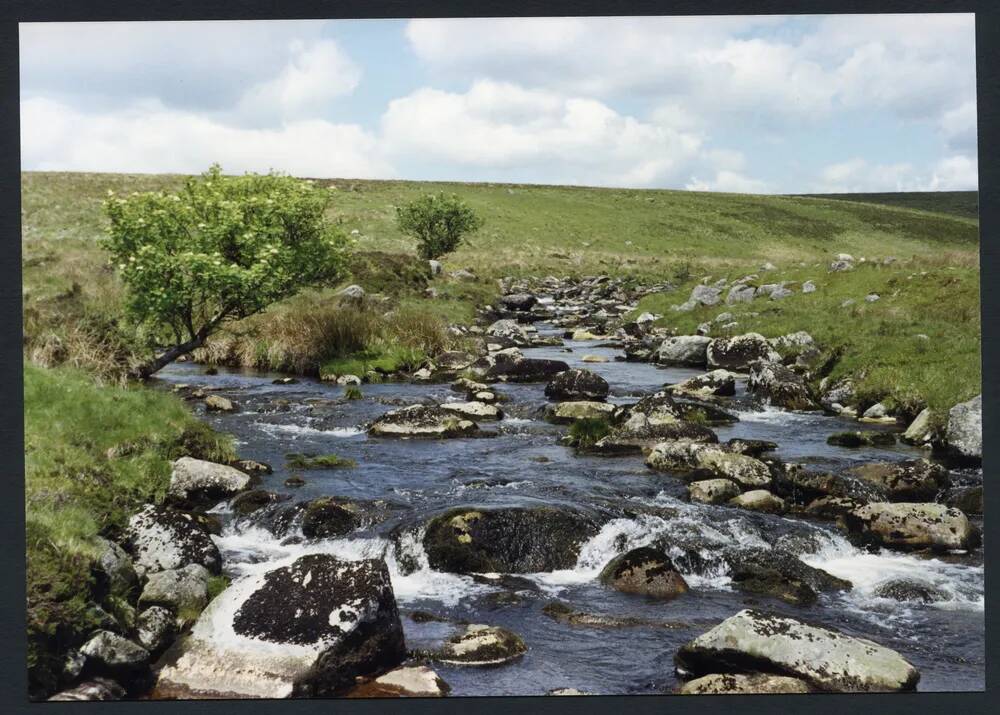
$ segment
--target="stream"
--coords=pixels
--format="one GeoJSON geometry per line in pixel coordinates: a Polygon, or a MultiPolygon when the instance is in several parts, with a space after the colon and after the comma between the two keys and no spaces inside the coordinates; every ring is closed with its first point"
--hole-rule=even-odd
{"type": "MultiPolygon", "coordinates": [[[[580,455],[559,442],[567,428],[544,422],[539,409],[545,404],[544,383],[496,385],[505,397],[505,419],[481,427],[499,432],[493,439],[400,440],[368,438],[363,425],[393,408],[423,401],[460,401],[464,398],[445,384],[384,383],[362,385],[363,400],[343,400],[344,387],[305,378],[292,385],[271,384],[278,374],[223,369],[213,376],[194,363],[170,364],[159,376],[166,385],[182,383],[203,386],[240,403],[238,413],[202,415],[216,429],[235,435],[239,456],[272,464],[275,473],[264,477],[260,487],[301,500],[332,495],[391,503],[390,518],[369,531],[324,541],[278,538],[259,527],[236,527],[223,505],[216,510],[226,523],[217,542],[224,556],[224,570],[234,580],[282,566],[307,553],[326,552],[343,558],[386,557],[409,649],[431,648],[456,629],[450,622],[410,618],[418,610],[448,619],[504,626],[521,635],[530,649],[519,661],[492,669],[433,664],[455,695],[540,695],[559,687],[595,694],[667,693],[677,685],[672,659],[680,646],[750,604],[873,640],[901,653],[921,671],[920,691],[981,690],[985,685],[984,571],[981,552],[933,557],[889,551],[870,553],[854,548],[833,523],[687,502],[684,481],[646,468],[640,456],[606,457],[580,455]],[[616,504],[625,516],[611,520],[583,547],[574,569],[525,576],[535,585],[516,592],[430,569],[418,537],[405,538],[399,548],[420,567],[405,575],[388,535],[397,526],[415,524],[452,507],[536,506],[616,504]],[[617,592],[597,583],[599,570],[615,555],[665,536],[681,541],[692,535],[717,546],[769,546],[788,540],[809,544],[799,551],[804,562],[854,582],[853,591],[821,594],[814,606],[794,606],[732,590],[724,568],[700,575],[684,573],[692,591],[667,603],[617,592]],[[551,619],[541,609],[555,599],[583,612],[685,624],[680,629],[641,625],[614,628],[572,625],[551,619]],[[892,601],[872,595],[878,584],[900,576],[935,585],[948,599],[932,604],[892,601]],[[286,453],[337,454],[357,460],[356,468],[306,471],[285,468],[286,453]],[[283,484],[292,473],[303,476],[306,485],[291,489],[283,484]]],[[[736,437],[772,440],[780,445],[774,457],[838,471],[862,462],[913,459],[925,453],[910,447],[843,449],[825,443],[832,432],[870,428],[845,418],[767,408],[762,411],[737,411],[740,422],[715,429],[721,442],[736,437]]],[[[566,341],[565,347],[526,348],[525,356],[557,359],[601,374],[611,385],[611,402],[627,402],[705,371],[615,360],[622,352],[590,342],[566,341]],[[608,363],[580,362],[583,355],[605,356],[608,363]]],[[[562,331],[539,323],[540,335],[558,335],[562,331]]]]}

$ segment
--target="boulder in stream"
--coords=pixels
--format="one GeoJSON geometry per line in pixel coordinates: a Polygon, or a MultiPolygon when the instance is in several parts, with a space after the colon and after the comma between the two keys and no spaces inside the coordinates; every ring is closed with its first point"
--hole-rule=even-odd
{"type": "Polygon", "coordinates": [[[189,503],[204,506],[211,506],[248,488],[251,482],[251,476],[245,472],[231,466],[183,456],[173,462],[168,494],[169,498],[180,503],[189,503]]]}
{"type": "Polygon", "coordinates": [[[727,370],[735,370],[746,371],[753,362],[761,360],[768,362],[780,362],[781,358],[764,336],[757,333],[748,333],[726,338],[717,338],[711,341],[706,348],[706,360],[709,368],[723,368],[727,370]]]}
{"type": "Polygon", "coordinates": [[[503,413],[501,409],[495,405],[484,402],[476,401],[469,401],[465,402],[451,402],[443,403],[439,406],[444,410],[448,411],[475,421],[495,421],[503,418],[503,413]]]}
{"type": "Polygon", "coordinates": [[[847,470],[846,474],[873,484],[882,489],[891,501],[909,502],[926,501],[933,501],[938,493],[950,485],[950,480],[947,469],[940,465],[924,459],[901,462],[872,462],[847,470]]]}
{"type": "Polygon", "coordinates": [[[729,452],[717,445],[699,443],[688,440],[662,441],[651,450],[646,459],[646,465],[658,471],[671,472],[684,474],[689,473],[697,477],[725,478],[734,481],[744,489],[765,488],[771,484],[772,477],[768,466],[759,460],[748,456],[729,452]]]}
{"type": "Polygon", "coordinates": [[[715,396],[733,396],[735,392],[736,375],[728,370],[716,369],[699,376],[691,377],[684,381],[665,388],[670,392],[676,394],[684,394],[698,397],[715,396]]]}
{"type": "Polygon", "coordinates": [[[165,570],[181,568],[190,564],[198,564],[204,567],[211,573],[218,574],[221,569],[221,555],[210,534],[198,519],[188,513],[172,509],[148,505],[129,519],[125,534],[126,545],[133,555],[136,569],[142,575],[165,570]]]}
{"type": "Polygon", "coordinates": [[[688,585],[667,554],[661,550],[653,547],[640,547],[615,557],[605,566],[600,575],[600,581],[618,591],[662,599],[671,599],[688,591],[688,585]]]}
{"type": "Polygon", "coordinates": [[[389,698],[412,697],[445,697],[452,689],[434,670],[427,666],[414,664],[401,666],[385,674],[356,686],[344,695],[348,698],[389,698]]]}
{"type": "Polygon", "coordinates": [[[861,507],[845,515],[844,522],[848,529],[863,542],[899,549],[919,549],[948,550],[973,548],[979,544],[979,534],[963,512],[957,509],[934,503],[872,503],[861,507]]]}
{"type": "Polygon", "coordinates": [[[656,360],[659,364],[698,367],[703,367],[707,364],[706,352],[708,344],[713,340],[705,336],[687,335],[689,336],[678,336],[666,338],[661,344],[656,354],[656,360]]]}
{"type": "Polygon", "coordinates": [[[210,574],[204,567],[198,564],[190,564],[178,569],[161,571],[150,575],[138,602],[140,608],[159,606],[169,609],[175,616],[179,628],[183,629],[197,618],[208,602],[208,585],[210,574]]]}
{"type": "Polygon", "coordinates": [[[586,401],[568,401],[547,405],[545,410],[546,418],[550,421],[557,424],[566,424],[587,419],[599,419],[610,420],[618,409],[615,405],[606,402],[586,401]]]}
{"type": "Polygon", "coordinates": [[[755,547],[727,550],[724,555],[734,587],[746,592],[770,596],[795,605],[806,605],[816,602],[818,593],[848,590],[852,588],[851,582],[836,577],[822,570],[808,565],[793,554],[781,548],[766,548],[755,547]]]}
{"type": "Polygon", "coordinates": [[[749,609],[740,612],[680,648],[675,658],[678,671],[688,676],[698,676],[717,673],[767,671],[801,679],[817,690],[839,692],[913,691],[919,680],[919,672],[899,654],[872,641],[846,635],[830,628],[806,623],[796,619],[749,609]]]}
{"type": "Polygon", "coordinates": [[[693,502],[709,504],[722,504],[727,502],[740,494],[740,487],[731,480],[722,478],[697,481],[688,485],[689,498],[693,502]]]}
{"type": "Polygon", "coordinates": [[[581,369],[571,369],[558,374],[546,385],[545,394],[549,399],[559,401],[602,401],[609,395],[609,385],[605,379],[592,371],[581,369]]]}
{"type": "Polygon", "coordinates": [[[676,691],[680,694],[687,695],[769,694],[791,694],[812,692],[809,686],[804,680],[787,676],[764,673],[735,674],[729,673],[714,673],[686,682],[676,691]]]}
{"type": "Polygon", "coordinates": [[[447,664],[465,666],[496,666],[512,661],[524,655],[527,651],[527,647],[521,637],[505,628],[480,624],[471,624],[464,631],[453,636],[446,641],[440,650],[431,654],[432,658],[447,664]]]}
{"type": "Polygon", "coordinates": [[[954,406],[949,412],[946,434],[946,441],[949,449],[956,455],[969,460],[982,460],[982,395],[978,395],[971,400],[954,406]]]}
{"type": "Polygon", "coordinates": [[[813,398],[809,388],[802,376],[793,370],[777,362],[758,361],[751,365],[747,385],[748,392],[765,398],[771,405],[791,410],[816,410],[820,408],[813,398]]]}
{"type": "Polygon", "coordinates": [[[473,437],[479,430],[475,422],[438,407],[423,405],[413,405],[390,411],[373,421],[368,430],[370,435],[381,437],[412,438],[427,438],[431,439],[473,437]]]}

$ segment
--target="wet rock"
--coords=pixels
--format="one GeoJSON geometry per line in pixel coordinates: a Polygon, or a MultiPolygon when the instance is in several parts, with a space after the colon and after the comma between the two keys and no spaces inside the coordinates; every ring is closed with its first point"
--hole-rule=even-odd
{"type": "Polygon", "coordinates": [[[137,589],[139,580],[132,559],[122,547],[115,543],[98,537],[97,542],[101,550],[97,562],[101,572],[107,580],[107,584],[110,592],[117,595],[126,597],[137,589]]]}
{"type": "Polygon", "coordinates": [[[655,470],[670,472],[689,472],[696,477],[704,475],[708,477],[729,479],[746,489],[768,487],[771,483],[771,473],[767,466],[759,460],[745,455],[731,453],[716,445],[697,443],[686,440],[677,440],[670,442],[661,442],[652,449],[646,459],[646,464],[655,470]]]}
{"type": "Polygon", "coordinates": [[[527,653],[527,647],[522,639],[516,634],[504,628],[479,624],[474,624],[466,627],[465,631],[448,639],[439,651],[432,654],[433,659],[453,665],[470,666],[494,666],[510,662],[527,653]]]}
{"type": "Polygon", "coordinates": [[[537,302],[537,298],[533,295],[526,293],[514,293],[501,296],[498,300],[503,306],[509,310],[518,311],[530,311],[537,302]]]}
{"type": "Polygon", "coordinates": [[[346,375],[341,375],[336,378],[336,384],[340,386],[359,386],[362,384],[362,380],[359,376],[351,374],[344,374],[346,375]]]}
{"type": "Polygon", "coordinates": [[[778,449],[778,444],[774,442],[766,440],[734,438],[727,441],[724,445],[727,451],[758,458],[765,453],[778,449]]]}
{"type": "Polygon", "coordinates": [[[703,375],[690,378],[682,382],[666,388],[671,393],[680,393],[698,396],[734,396],[736,375],[726,370],[719,369],[711,371],[703,375]]]}
{"type": "Polygon", "coordinates": [[[661,364],[700,367],[704,367],[707,362],[707,348],[712,339],[705,336],[688,335],[682,336],[669,337],[662,342],[656,354],[656,361],[661,364]]]}
{"type": "Polygon", "coordinates": [[[939,440],[933,425],[933,414],[929,408],[924,408],[913,420],[899,439],[906,444],[919,445],[929,444],[939,440]]]}
{"type": "Polygon", "coordinates": [[[947,506],[956,508],[967,514],[983,514],[983,489],[982,485],[974,485],[970,486],[949,488],[944,494],[942,500],[947,506]]]}
{"type": "Polygon", "coordinates": [[[285,566],[238,581],[210,604],[188,637],[166,654],[157,687],[158,692],[179,692],[198,697],[321,697],[340,694],[356,685],[356,678],[380,675],[402,663],[406,656],[403,633],[387,567],[383,560],[344,561],[327,554],[308,554],[285,566]],[[231,632],[229,638],[219,639],[217,629],[231,632]]]}
{"type": "Polygon", "coordinates": [[[834,446],[838,446],[850,448],[877,446],[891,446],[895,444],[896,440],[895,435],[888,432],[866,431],[848,431],[832,434],[827,439],[827,443],[834,446]]]}
{"type": "Polygon", "coordinates": [[[948,600],[948,595],[938,588],[930,584],[906,579],[894,579],[880,584],[874,589],[873,594],[878,597],[906,602],[934,603],[948,600]]]}
{"type": "Polygon", "coordinates": [[[428,521],[423,541],[429,564],[435,570],[457,573],[530,573],[574,567],[581,544],[597,533],[598,527],[594,520],[578,512],[550,507],[531,508],[473,509],[453,509],[428,521]]]}
{"type": "Polygon", "coordinates": [[[268,475],[273,473],[273,469],[270,465],[263,462],[247,459],[240,459],[232,462],[228,465],[252,476],[268,475]]]}
{"type": "Polygon", "coordinates": [[[516,383],[540,382],[550,380],[559,373],[569,370],[569,366],[564,361],[547,359],[525,358],[508,359],[498,360],[484,372],[484,377],[488,379],[516,383]]]}
{"type": "Polygon", "coordinates": [[[526,331],[515,320],[503,319],[495,322],[487,328],[486,333],[489,336],[502,338],[507,340],[517,347],[528,347],[530,344],[530,339],[526,331]]]}
{"type": "Polygon", "coordinates": [[[434,670],[425,665],[408,665],[394,669],[383,675],[357,686],[344,695],[349,698],[385,698],[408,697],[445,697],[452,689],[434,670]]]}
{"type": "Polygon", "coordinates": [[[768,670],[804,680],[813,688],[823,691],[848,692],[913,691],[919,680],[919,672],[898,653],[868,640],[848,636],[829,628],[807,624],[795,619],[747,609],[727,619],[709,631],[681,647],[675,658],[679,671],[695,676],[715,673],[768,670]]]}
{"type": "Polygon", "coordinates": [[[673,418],[695,421],[701,424],[714,425],[731,424],[739,421],[737,417],[703,400],[698,400],[685,396],[678,396],[677,400],[664,389],[653,394],[645,396],[636,403],[628,408],[629,415],[644,414],[651,420],[673,418]]]}
{"type": "Polygon", "coordinates": [[[818,592],[832,592],[852,589],[852,583],[838,578],[822,570],[808,565],[787,550],[776,548],[747,548],[725,551],[724,558],[729,567],[733,585],[743,591],[770,596],[795,605],[806,605],[816,602],[818,592]]]}
{"type": "Polygon", "coordinates": [[[791,694],[811,692],[809,685],[804,680],[786,676],[762,673],[738,674],[716,674],[708,675],[689,681],[681,686],[677,692],[684,695],[767,694],[791,694]]]}
{"type": "Polygon", "coordinates": [[[245,472],[230,466],[187,457],[183,457],[173,462],[168,497],[178,503],[210,506],[234,495],[248,488],[252,478],[245,472]]]}
{"type": "Polygon", "coordinates": [[[121,681],[130,682],[145,675],[148,671],[151,659],[149,652],[137,644],[119,635],[106,631],[99,631],[80,648],[80,653],[87,659],[83,671],[88,676],[106,676],[121,681]]]}
{"type": "Polygon", "coordinates": [[[727,502],[740,494],[740,487],[734,482],[728,479],[711,479],[694,482],[688,485],[689,499],[694,502],[710,504],[722,504],[727,502]]]}
{"type": "Polygon", "coordinates": [[[982,460],[982,396],[978,395],[970,401],[956,405],[949,412],[946,434],[946,441],[949,449],[957,455],[972,460],[982,460]]]}
{"type": "Polygon", "coordinates": [[[176,620],[174,614],[167,608],[160,606],[152,606],[142,611],[137,618],[136,629],[136,636],[141,646],[152,654],[159,654],[171,644],[176,635],[176,620]]]}
{"type": "Polygon", "coordinates": [[[306,480],[300,476],[296,475],[292,475],[285,480],[283,484],[287,487],[298,488],[306,484],[306,480]]]}
{"type": "Polygon", "coordinates": [[[890,501],[906,502],[932,501],[941,490],[951,484],[946,468],[925,459],[919,459],[902,462],[872,462],[847,470],[846,474],[866,481],[876,485],[884,490],[890,501]]]}
{"type": "Polygon", "coordinates": [[[501,409],[495,405],[477,401],[470,401],[466,402],[459,402],[443,403],[439,406],[444,410],[455,413],[472,420],[479,421],[493,421],[502,419],[503,413],[501,409]]]}
{"type": "Polygon", "coordinates": [[[594,452],[609,455],[637,454],[652,448],[661,441],[685,440],[693,442],[716,443],[719,439],[712,430],[705,426],[684,421],[669,414],[661,413],[646,414],[641,412],[632,413],[621,425],[612,429],[611,433],[597,441],[590,450],[594,452]]]}
{"type": "Polygon", "coordinates": [[[245,516],[271,504],[277,503],[288,499],[288,495],[282,495],[264,490],[252,490],[238,495],[231,503],[230,507],[235,514],[239,516],[245,516]]]}
{"type": "Polygon", "coordinates": [[[676,569],[667,554],[659,549],[651,547],[641,547],[615,557],[603,569],[599,578],[602,583],[621,592],[642,595],[662,599],[670,599],[689,591],[688,586],[682,575],[676,569]]]}
{"type": "Polygon", "coordinates": [[[805,507],[804,512],[810,516],[823,519],[836,520],[862,506],[866,503],[850,497],[825,496],[810,501],[805,507]]]}
{"type": "Polygon", "coordinates": [[[749,510],[773,514],[782,514],[787,511],[787,507],[783,499],[774,495],[769,491],[761,489],[747,491],[729,500],[728,505],[749,510]]]}
{"type": "Polygon", "coordinates": [[[569,625],[590,628],[626,628],[635,627],[677,629],[690,627],[689,623],[677,621],[660,621],[634,617],[623,617],[606,614],[590,613],[577,610],[566,604],[558,601],[553,601],[543,606],[542,613],[555,621],[569,625]]]}
{"type": "Polygon", "coordinates": [[[338,496],[325,496],[308,501],[293,506],[284,521],[293,521],[297,512],[301,514],[300,523],[303,536],[310,539],[323,539],[344,536],[359,528],[368,527],[384,518],[385,510],[385,502],[362,502],[338,496]]]}
{"type": "Polygon", "coordinates": [[[221,556],[208,531],[189,513],[148,505],[131,517],[125,532],[126,545],[133,556],[136,568],[140,575],[181,568],[190,564],[199,564],[215,575],[221,570],[221,556]]]}
{"type": "Polygon", "coordinates": [[[854,382],[848,377],[835,381],[830,385],[823,388],[823,392],[820,398],[820,402],[822,406],[828,409],[833,409],[834,404],[847,405],[854,403],[856,396],[856,392],[854,382]]]}
{"type": "Polygon", "coordinates": [[[390,411],[375,420],[368,429],[371,436],[406,438],[428,438],[432,439],[469,437],[476,434],[478,427],[475,422],[438,407],[422,405],[414,405],[390,411]]]}
{"type": "Polygon", "coordinates": [[[865,505],[846,515],[844,521],[847,528],[863,542],[899,549],[917,549],[928,548],[936,550],[969,549],[979,544],[979,535],[964,513],[959,510],[941,504],[925,503],[875,503],[865,505]]]}
{"type": "Polygon", "coordinates": [[[549,696],[582,696],[589,695],[591,694],[579,690],[575,688],[559,688],[548,691],[545,695],[549,696]]]}
{"type": "Polygon", "coordinates": [[[584,401],[573,401],[571,402],[563,402],[547,405],[545,411],[547,420],[557,424],[566,424],[585,419],[610,419],[618,409],[615,405],[604,402],[584,401]]]}
{"type": "Polygon", "coordinates": [[[574,400],[601,401],[605,399],[609,393],[609,386],[606,380],[597,374],[588,370],[578,369],[571,369],[557,375],[546,385],[545,392],[546,397],[553,400],[574,400]]]}
{"type": "Polygon", "coordinates": [[[863,412],[862,417],[871,420],[880,420],[887,417],[887,408],[880,402],[872,405],[863,412]]]}
{"type": "Polygon", "coordinates": [[[73,688],[62,691],[47,699],[50,701],[63,702],[106,701],[117,701],[125,697],[126,693],[124,688],[112,680],[104,678],[94,678],[81,683],[73,688]]]}
{"type": "Polygon", "coordinates": [[[789,368],[777,362],[757,362],[751,365],[747,386],[748,392],[766,398],[772,405],[791,410],[815,410],[820,408],[813,399],[810,391],[802,376],[789,368]]]}
{"type": "Polygon", "coordinates": [[[237,409],[235,404],[227,398],[217,395],[210,395],[204,399],[205,409],[211,412],[233,412],[237,409]]]}
{"type": "Polygon", "coordinates": [[[707,363],[710,368],[724,368],[730,370],[747,370],[751,363],[760,360],[771,362],[780,361],[780,357],[773,349],[765,337],[757,333],[746,333],[746,334],[725,338],[716,338],[707,345],[706,352],[707,363]]]}
{"type": "Polygon", "coordinates": [[[140,609],[158,606],[168,609],[174,614],[179,628],[183,629],[192,622],[205,607],[208,601],[208,585],[210,574],[205,568],[197,564],[190,564],[179,569],[167,570],[150,575],[138,602],[140,609]]]}

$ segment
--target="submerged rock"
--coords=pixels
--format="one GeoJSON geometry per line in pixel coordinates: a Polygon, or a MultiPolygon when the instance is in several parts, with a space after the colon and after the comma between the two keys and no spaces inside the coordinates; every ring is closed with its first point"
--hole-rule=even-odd
{"type": "Polygon", "coordinates": [[[852,448],[867,446],[891,446],[895,444],[896,440],[895,435],[888,432],[866,431],[848,431],[832,434],[827,439],[827,443],[831,445],[852,448]]]}
{"type": "Polygon", "coordinates": [[[924,408],[913,420],[902,435],[899,440],[907,444],[920,445],[929,444],[938,441],[938,436],[933,426],[933,414],[929,408],[924,408]]]}
{"type": "Polygon", "coordinates": [[[683,695],[767,694],[790,694],[811,692],[809,685],[803,680],[793,677],[763,673],[737,674],[723,674],[715,673],[689,681],[681,686],[677,692],[683,695]]]}
{"type": "Polygon", "coordinates": [[[787,507],[783,499],[774,495],[769,491],[762,489],[758,489],[745,492],[729,500],[728,505],[758,512],[777,514],[782,514],[787,511],[787,507]]]}
{"type": "Polygon", "coordinates": [[[894,579],[880,584],[874,589],[873,594],[878,597],[907,602],[905,601],[928,603],[947,601],[949,596],[940,589],[933,585],[912,580],[902,579],[894,579]]]}
{"type": "Polygon", "coordinates": [[[456,438],[474,436],[478,431],[478,426],[471,420],[456,415],[452,412],[441,408],[422,405],[414,405],[391,411],[374,420],[368,431],[370,435],[382,437],[415,438],[456,438]]]}
{"type": "Polygon", "coordinates": [[[736,614],[709,631],[681,647],[675,658],[679,671],[695,676],[724,672],[740,672],[766,670],[801,679],[817,690],[839,692],[913,691],[920,677],[917,669],[897,653],[869,640],[848,636],[832,629],[808,624],[798,620],[748,609],[736,614]]]}
{"type": "Polygon", "coordinates": [[[968,549],[979,545],[979,535],[964,513],[957,509],[934,503],[872,503],[861,507],[845,515],[844,519],[846,527],[864,542],[900,549],[914,549],[929,548],[937,550],[968,549]]]}
{"type": "Polygon", "coordinates": [[[443,645],[441,649],[431,654],[434,659],[451,665],[472,666],[495,666],[515,660],[527,652],[527,647],[520,636],[504,628],[479,624],[474,624],[466,627],[465,631],[449,638],[443,645]]]}
{"type": "Polygon", "coordinates": [[[549,399],[560,401],[603,401],[609,393],[609,386],[606,380],[597,374],[588,370],[578,369],[570,369],[557,375],[546,385],[545,394],[549,399]]]}
{"type": "Polygon", "coordinates": [[[809,566],[793,554],[781,548],[746,548],[724,552],[724,559],[728,565],[733,585],[743,591],[770,596],[795,605],[806,605],[816,602],[818,592],[849,590],[852,586],[851,582],[835,577],[820,569],[809,566]]]}
{"type": "Polygon", "coordinates": [[[182,568],[190,564],[198,564],[206,568],[210,573],[217,574],[221,569],[221,556],[209,533],[193,515],[175,510],[148,505],[130,518],[125,533],[126,544],[134,557],[136,569],[142,574],[154,573],[159,571],[182,568]]]}
{"type": "Polygon", "coordinates": [[[377,676],[397,666],[407,657],[403,634],[387,568],[383,560],[344,561],[328,554],[308,554],[290,564],[259,575],[244,577],[211,603],[188,636],[165,655],[156,690],[162,695],[197,697],[321,697],[341,694],[355,685],[358,676],[377,676]]]}
{"type": "Polygon", "coordinates": [[[477,509],[455,509],[429,520],[422,542],[432,569],[457,573],[528,573],[568,568],[575,565],[580,546],[597,533],[598,527],[594,520],[578,512],[550,507],[529,508],[477,509]]]}
{"type": "Polygon", "coordinates": [[[682,575],[678,572],[667,554],[661,550],[651,547],[641,547],[615,557],[604,568],[599,577],[601,582],[619,591],[663,599],[670,599],[689,591],[688,586],[682,575]]]}

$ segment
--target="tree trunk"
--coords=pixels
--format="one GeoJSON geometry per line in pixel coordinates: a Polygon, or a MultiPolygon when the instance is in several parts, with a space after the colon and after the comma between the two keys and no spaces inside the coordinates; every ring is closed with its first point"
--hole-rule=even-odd
{"type": "Polygon", "coordinates": [[[179,357],[187,354],[198,348],[203,346],[207,335],[200,334],[188,341],[171,347],[159,355],[136,368],[133,373],[134,377],[145,380],[179,357]]]}

